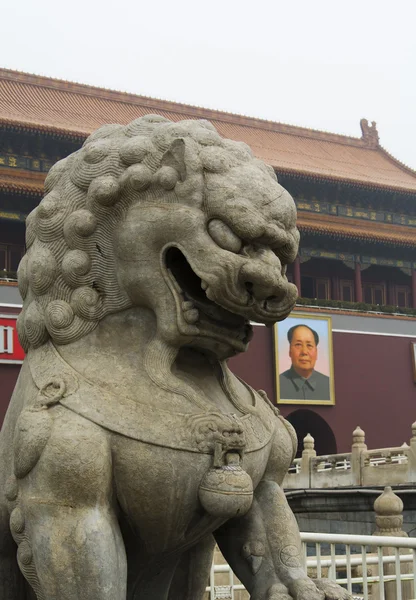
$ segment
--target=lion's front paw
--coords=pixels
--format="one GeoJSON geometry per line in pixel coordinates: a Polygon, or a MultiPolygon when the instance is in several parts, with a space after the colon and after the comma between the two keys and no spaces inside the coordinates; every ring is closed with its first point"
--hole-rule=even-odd
{"type": "Polygon", "coordinates": [[[349,592],[334,582],[328,579],[318,579],[313,581],[317,588],[322,591],[325,595],[325,600],[352,600],[352,597],[349,592]]]}
{"type": "Polygon", "coordinates": [[[311,579],[307,578],[293,581],[289,587],[291,597],[295,600],[325,600],[325,595],[315,584],[311,579]]]}

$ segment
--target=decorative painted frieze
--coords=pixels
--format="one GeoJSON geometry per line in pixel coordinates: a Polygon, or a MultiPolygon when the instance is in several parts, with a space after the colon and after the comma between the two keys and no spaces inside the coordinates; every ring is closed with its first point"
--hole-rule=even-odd
{"type": "Polygon", "coordinates": [[[370,210],[368,209],[329,203],[330,202],[321,201],[314,199],[310,200],[300,199],[295,199],[296,204],[298,211],[305,212],[309,212],[360,219],[370,221],[416,227],[416,217],[409,215],[399,214],[391,212],[370,210]]]}

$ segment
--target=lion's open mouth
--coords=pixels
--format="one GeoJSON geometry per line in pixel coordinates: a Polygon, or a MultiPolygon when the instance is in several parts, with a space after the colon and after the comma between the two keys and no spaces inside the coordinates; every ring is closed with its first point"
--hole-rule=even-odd
{"type": "Polygon", "coordinates": [[[205,284],[198,275],[194,272],[183,253],[177,247],[172,247],[167,250],[165,257],[165,264],[179,287],[183,296],[182,308],[185,320],[215,330],[225,331],[234,339],[246,344],[251,340],[253,334],[251,325],[247,319],[242,316],[227,310],[208,298],[204,290],[205,284]]]}

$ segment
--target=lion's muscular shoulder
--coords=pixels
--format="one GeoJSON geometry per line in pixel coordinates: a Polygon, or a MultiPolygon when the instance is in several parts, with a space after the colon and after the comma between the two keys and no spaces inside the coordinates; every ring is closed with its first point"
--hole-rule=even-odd
{"type": "Polygon", "coordinates": [[[291,462],[293,461],[296,455],[298,447],[298,440],[296,432],[294,428],[288,420],[284,419],[284,417],[280,416],[278,417],[285,427],[291,439],[292,445],[292,455],[291,462]]]}
{"type": "Polygon", "coordinates": [[[290,423],[285,419],[280,414],[276,420],[275,429],[275,433],[269,460],[266,472],[264,478],[274,481],[281,485],[286,474],[296,455],[298,442],[296,432],[290,423]]]}

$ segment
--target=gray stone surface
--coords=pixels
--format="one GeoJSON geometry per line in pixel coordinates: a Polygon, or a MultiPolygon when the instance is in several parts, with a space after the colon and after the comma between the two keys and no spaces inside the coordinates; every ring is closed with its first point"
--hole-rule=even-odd
{"type": "MultiPolygon", "coordinates": [[[[376,526],[375,519],[374,502],[381,493],[383,488],[366,489],[358,488],[348,488],[350,489],[315,490],[311,493],[305,493],[301,491],[288,491],[287,496],[289,504],[295,515],[300,531],[311,532],[317,531],[325,533],[356,535],[373,535],[376,526]]],[[[416,508],[416,488],[411,486],[400,487],[396,486],[395,491],[403,501],[404,505],[403,516],[403,530],[411,536],[415,534],[416,508]]]]}
{"type": "Polygon", "coordinates": [[[22,306],[22,299],[19,292],[18,288],[12,285],[2,285],[1,280],[0,281],[0,309],[5,306],[7,307],[12,306],[17,308],[22,306]]]}
{"type": "MultiPolygon", "coordinates": [[[[226,358],[245,350],[252,334],[250,320],[271,324],[290,313],[297,289],[286,281],[284,265],[296,256],[298,241],[295,206],[289,194],[277,182],[273,170],[254,158],[246,145],[222,139],[207,121],[173,123],[152,114],[124,126],[108,125],[95,132],[79,151],[56,164],[46,179],[46,196],[27,220],[27,252],[19,268],[19,288],[25,304],[18,320],[19,338],[28,353],[1,433],[0,568],[0,596],[2,600],[33,598],[20,573],[41,600],[199,600],[206,587],[215,540],[254,600],[322,600],[325,596],[303,571],[298,527],[280,486],[297,446],[296,435],[266,398],[236,378],[227,368],[226,358]]],[[[320,587],[329,598],[348,597],[342,590],[324,582],[320,587]]]]}

